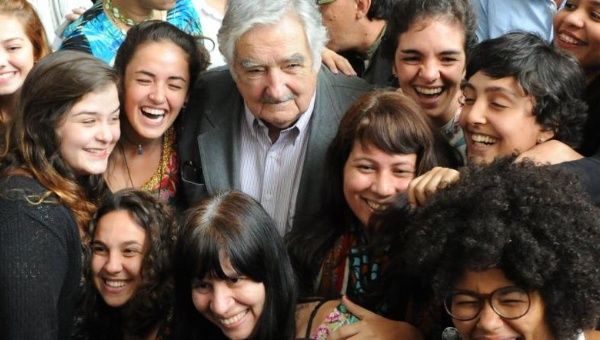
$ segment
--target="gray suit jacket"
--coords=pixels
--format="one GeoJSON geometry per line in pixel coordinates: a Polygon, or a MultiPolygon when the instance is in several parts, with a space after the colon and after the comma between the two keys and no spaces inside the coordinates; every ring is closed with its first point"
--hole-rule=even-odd
{"type": "MultiPolygon", "coordinates": [[[[240,126],[244,110],[244,103],[228,69],[221,68],[204,73],[198,81],[191,93],[188,107],[181,120],[178,140],[182,183],[185,204],[189,205],[203,198],[221,191],[233,189],[240,190],[240,126]]],[[[323,170],[326,151],[337,130],[341,118],[347,109],[358,96],[371,89],[371,86],[359,78],[333,74],[323,66],[318,75],[315,105],[310,124],[310,131],[296,204],[296,215],[315,213],[320,206],[320,201],[323,170]]]]}

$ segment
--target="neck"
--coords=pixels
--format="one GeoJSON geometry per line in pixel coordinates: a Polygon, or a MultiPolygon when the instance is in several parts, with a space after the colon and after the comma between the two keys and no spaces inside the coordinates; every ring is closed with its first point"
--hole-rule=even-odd
{"type": "Polygon", "coordinates": [[[361,36],[359,47],[357,48],[357,52],[367,54],[374,46],[379,44],[380,42],[383,31],[386,26],[386,22],[383,20],[370,20],[365,17],[364,26],[364,32],[361,36]]]}
{"type": "Polygon", "coordinates": [[[126,0],[112,0],[113,7],[117,7],[121,14],[137,22],[141,22],[146,20],[153,15],[153,8],[145,7],[139,4],[138,1],[126,0]]]}
{"type": "Polygon", "coordinates": [[[142,154],[147,152],[161,147],[162,143],[162,137],[151,139],[143,138],[132,129],[130,125],[124,122],[122,126],[121,140],[123,148],[129,151],[134,151],[139,154],[142,154]]]}
{"type": "Polygon", "coordinates": [[[224,15],[225,11],[226,4],[226,0],[206,0],[206,4],[215,10],[224,15]]]}

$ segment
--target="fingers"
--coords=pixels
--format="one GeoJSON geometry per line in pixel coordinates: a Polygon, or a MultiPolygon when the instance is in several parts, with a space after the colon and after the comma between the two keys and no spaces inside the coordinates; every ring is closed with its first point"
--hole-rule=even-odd
{"type": "Polygon", "coordinates": [[[452,183],[456,182],[459,178],[459,172],[453,169],[438,167],[435,168],[411,181],[407,190],[407,195],[409,203],[414,206],[423,206],[438,190],[443,188],[452,183]]]}
{"type": "Polygon", "coordinates": [[[350,301],[346,295],[342,296],[342,301],[343,303],[346,307],[348,311],[359,319],[361,320],[373,313],[370,311],[354,303],[351,300],[350,301]]]}
{"type": "Polygon", "coordinates": [[[325,48],[322,53],[322,61],[333,73],[337,73],[341,72],[346,75],[356,75],[356,73],[351,65],[348,60],[335,52],[327,48],[325,48]]]}
{"type": "Polygon", "coordinates": [[[359,323],[348,325],[344,325],[334,332],[333,332],[326,338],[329,340],[336,340],[349,339],[359,334],[360,332],[360,327],[359,323]]]}
{"type": "Polygon", "coordinates": [[[357,74],[350,63],[347,59],[341,56],[336,54],[334,58],[336,64],[339,70],[344,74],[350,76],[356,76],[357,74]]]}

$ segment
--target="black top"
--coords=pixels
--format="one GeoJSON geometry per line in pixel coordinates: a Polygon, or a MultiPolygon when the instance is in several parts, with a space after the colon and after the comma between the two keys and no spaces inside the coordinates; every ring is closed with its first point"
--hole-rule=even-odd
{"type": "Polygon", "coordinates": [[[0,339],[66,339],[70,336],[81,273],[81,243],[77,225],[67,208],[57,203],[48,202],[51,198],[40,204],[32,204],[26,200],[25,194],[31,199],[47,191],[35,179],[21,176],[11,176],[0,181],[0,339]]]}

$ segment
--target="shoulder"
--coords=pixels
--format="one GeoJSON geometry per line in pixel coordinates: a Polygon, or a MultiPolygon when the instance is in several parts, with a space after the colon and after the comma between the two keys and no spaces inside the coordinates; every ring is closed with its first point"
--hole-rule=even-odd
{"type": "Polygon", "coordinates": [[[38,182],[34,179],[28,177],[18,176],[12,176],[0,182],[0,232],[6,236],[15,233],[21,234],[27,232],[39,233],[44,231],[49,233],[62,241],[78,241],[78,231],[76,223],[68,209],[51,196],[45,199],[40,203],[36,202],[39,198],[46,194],[46,189],[38,182]]]}
{"type": "Polygon", "coordinates": [[[335,74],[330,71],[327,67],[321,67],[318,77],[318,87],[330,87],[341,93],[350,92],[363,93],[373,89],[373,86],[361,78],[356,76],[348,76],[341,73],[335,74]]]}
{"type": "Polygon", "coordinates": [[[202,33],[202,28],[201,30],[199,15],[196,9],[191,0],[178,0],[173,8],[168,11],[166,20],[170,23],[189,34],[198,35],[202,33]]]}

